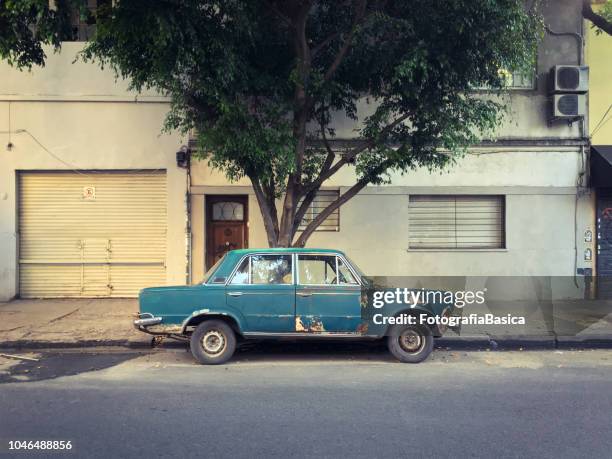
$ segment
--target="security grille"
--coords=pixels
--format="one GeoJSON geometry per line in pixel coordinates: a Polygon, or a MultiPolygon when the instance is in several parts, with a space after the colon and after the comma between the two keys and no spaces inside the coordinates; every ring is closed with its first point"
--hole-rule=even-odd
{"type": "MultiPolygon", "coordinates": [[[[303,231],[309,223],[313,220],[326,208],[339,197],[339,190],[319,190],[309,208],[303,218],[298,230],[303,231]]],[[[316,230],[317,231],[339,231],[339,209],[336,209],[328,216],[316,230]]]]}

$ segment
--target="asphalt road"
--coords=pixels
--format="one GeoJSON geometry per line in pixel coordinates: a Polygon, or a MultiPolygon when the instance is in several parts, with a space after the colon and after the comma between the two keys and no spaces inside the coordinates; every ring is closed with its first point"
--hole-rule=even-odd
{"type": "Polygon", "coordinates": [[[0,359],[0,434],[2,454],[12,457],[312,457],[610,457],[612,445],[612,354],[609,350],[504,352],[436,351],[432,360],[418,365],[395,364],[381,348],[333,348],[302,345],[262,347],[240,353],[231,364],[216,367],[195,365],[185,350],[160,351],[149,354],[128,353],[72,354],[26,354],[40,359],[37,363],[0,359]],[[51,455],[45,452],[7,451],[8,440],[70,440],[74,449],[51,455]]]}

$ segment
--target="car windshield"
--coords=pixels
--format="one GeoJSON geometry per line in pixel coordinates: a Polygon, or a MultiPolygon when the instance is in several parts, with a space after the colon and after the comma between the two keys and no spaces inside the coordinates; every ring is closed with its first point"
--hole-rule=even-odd
{"type": "Polygon", "coordinates": [[[352,267],[362,280],[364,284],[371,284],[373,283],[372,279],[367,276],[363,272],[353,260],[346,256],[347,261],[349,262],[352,267]]]}
{"type": "Polygon", "coordinates": [[[218,260],[205,274],[202,281],[200,283],[202,284],[207,283],[210,278],[214,273],[223,261],[225,259],[226,255],[222,255],[224,256],[218,260]]]}

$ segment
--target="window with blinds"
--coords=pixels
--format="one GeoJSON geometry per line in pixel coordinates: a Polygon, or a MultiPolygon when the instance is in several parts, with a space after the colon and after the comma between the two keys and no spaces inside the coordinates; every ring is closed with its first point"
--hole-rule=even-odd
{"type": "MultiPolygon", "coordinates": [[[[503,69],[499,70],[500,75],[503,79],[505,89],[512,90],[532,90],[536,89],[536,70],[535,67],[528,72],[520,71],[510,71],[503,69]]],[[[484,91],[488,91],[492,89],[489,85],[482,85],[474,87],[475,90],[484,91]]]]}
{"type": "Polygon", "coordinates": [[[411,195],[409,199],[409,240],[410,248],[417,249],[480,249],[505,248],[505,197],[496,195],[460,195],[456,196],[442,195],[411,195]]]}
{"type": "MultiPolygon", "coordinates": [[[[339,197],[339,190],[319,190],[313,201],[305,214],[297,231],[303,231],[309,223],[313,220],[326,208],[339,197]]],[[[336,209],[330,214],[316,230],[317,231],[339,231],[339,209],[336,209]]]]}

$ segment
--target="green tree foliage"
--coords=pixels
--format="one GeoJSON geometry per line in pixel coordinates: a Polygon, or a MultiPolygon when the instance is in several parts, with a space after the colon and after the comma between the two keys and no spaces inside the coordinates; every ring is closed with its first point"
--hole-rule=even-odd
{"type": "Polygon", "coordinates": [[[60,34],[62,17],[55,9],[49,9],[49,0],[0,0],[0,57],[19,68],[29,68],[33,65],[43,65],[46,56],[41,45],[52,45],[58,48],[61,40],[60,34]]]}
{"type": "MultiPolygon", "coordinates": [[[[172,97],[166,128],[198,131],[199,155],[232,180],[247,176],[253,185],[271,246],[303,246],[311,234],[329,215],[367,185],[388,182],[390,173],[404,172],[421,167],[437,170],[453,162],[468,146],[496,129],[504,110],[502,99],[483,96],[472,89],[485,86],[501,92],[505,81],[503,70],[524,70],[531,67],[542,28],[541,19],[534,11],[526,11],[521,0],[121,0],[97,18],[97,35],[84,49],[83,56],[110,66],[135,89],[154,88],[172,97]],[[299,233],[297,228],[321,185],[339,171],[352,167],[356,175],[355,183],[299,233]],[[334,119],[345,117],[354,125],[354,138],[336,149],[334,119]],[[369,110],[359,110],[365,101],[370,102],[369,110]]],[[[53,34],[48,42],[55,43],[53,34]]]]}

